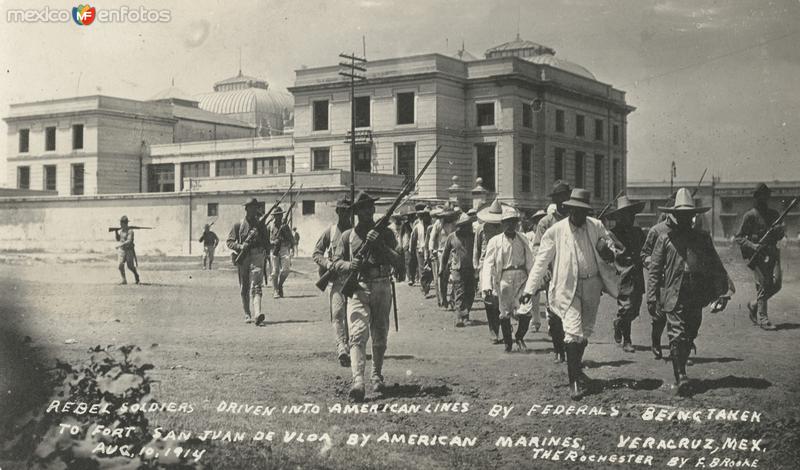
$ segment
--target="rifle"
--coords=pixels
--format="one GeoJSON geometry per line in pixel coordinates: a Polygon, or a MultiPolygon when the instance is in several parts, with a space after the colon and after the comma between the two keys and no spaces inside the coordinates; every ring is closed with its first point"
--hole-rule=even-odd
{"type": "Polygon", "coordinates": [[[399,331],[398,322],[398,312],[397,307],[396,292],[394,280],[390,280],[391,284],[392,298],[392,303],[393,307],[394,317],[395,328],[396,332],[399,331]]]}
{"type": "MultiPolygon", "coordinates": [[[[436,150],[427,161],[414,180],[406,183],[396,198],[388,208],[383,216],[374,224],[373,229],[379,231],[384,230],[387,226],[392,215],[402,202],[412,191],[427,169],[436,157],[441,149],[441,145],[439,145],[436,150]]],[[[354,272],[350,272],[343,285],[342,292],[346,297],[352,297],[358,286],[358,273],[354,272]]],[[[366,241],[355,254],[354,258],[362,259],[369,259],[372,246],[372,242],[366,241]]]]}
{"type": "Polygon", "coordinates": [[[607,203],[600,213],[597,217],[598,220],[601,220],[605,214],[612,206],[614,202],[618,199],[624,194],[625,190],[623,188],[617,195],[617,196],[607,203]]]}
{"type": "Polygon", "coordinates": [[[707,167],[703,172],[696,186],[692,192],[692,197],[694,197],[699,190],[705,175],[707,171],[707,167]]]}
{"type": "Polygon", "coordinates": [[[795,198],[786,208],[781,214],[771,225],[765,234],[759,240],[759,247],[752,255],[748,261],[747,266],[751,269],[755,269],[756,265],[763,259],[765,262],[769,257],[763,253],[767,246],[767,242],[774,236],[774,232],[783,221],[790,211],[800,200],[800,198],[795,198]]]}
{"type": "MultiPolygon", "coordinates": [[[[274,205],[263,215],[259,219],[256,225],[264,224],[273,211],[280,205],[283,200],[289,193],[292,189],[294,185],[294,182],[292,182],[289,187],[274,205]]],[[[245,239],[242,244],[247,245],[253,238],[257,234],[254,226],[250,231],[245,239]]],[[[234,259],[234,264],[237,265],[241,262],[241,260],[244,255],[248,250],[245,248],[238,253],[234,259]]]]}
{"type": "MultiPolygon", "coordinates": [[[[128,229],[137,229],[135,230],[142,229],[153,229],[153,227],[139,226],[130,226],[129,224],[128,229]]],[[[114,232],[122,229],[120,228],[122,227],[109,227],[107,232],[114,232]]]]}

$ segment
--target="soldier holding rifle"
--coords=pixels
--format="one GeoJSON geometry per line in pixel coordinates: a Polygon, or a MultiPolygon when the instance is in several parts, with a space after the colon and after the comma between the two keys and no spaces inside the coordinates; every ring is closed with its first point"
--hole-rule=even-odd
{"type": "Polygon", "coordinates": [[[270,262],[272,266],[272,271],[271,276],[275,299],[284,297],[283,285],[289,274],[291,266],[291,252],[294,246],[294,237],[288,224],[284,223],[283,216],[283,211],[280,207],[276,207],[273,213],[274,218],[273,223],[269,225],[269,239],[271,243],[270,250],[270,262]]]}
{"type": "MultiPolygon", "coordinates": [[[[782,272],[780,256],[780,251],[776,244],[785,236],[785,228],[783,222],[783,216],[779,216],[777,211],[769,207],[770,189],[766,184],[760,183],[756,188],[753,194],[755,204],[753,208],[744,214],[741,226],[734,240],[740,245],[743,258],[749,260],[748,266],[753,272],[756,285],[756,298],[752,301],[748,301],[749,318],[754,324],[765,330],[772,331],[777,328],[768,320],[768,300],[780,290],[782,285],[782,272]]],[[[787,213],[797,201],[795,199],[785,212],[787,213]]]]}
{"type": "Polygon", "coordinates": [[[362,191],[358,195],[351,207],[358,219],[356,226],[345,231],[340,238],[333,264],[333,268],[339,277],[344,279],[350,275],[355,276],[358,284],[347,304],[347,311],[350,346],[351,367],[353,382],[350,391],[350,397],[357,402],[363,401],[365,394],[364,376],[366,359],[366,344],[372,335],[372,367],[370,380],[374,392],[381,392],[385,386],[382,372],[383,360],[387,345],[392,297],[390,278],[393,266],[398,264],[400,256],[396,249],[396,239],[390,230],[384,226],[378,227],[373,219],[375,211],[375,203],[377,199],[362,191]],[[368,256],[364,256],[362,248],[369,245],[368,256]]]}
{"type": "Polygon", "coordinates": [[[117,252],[118,268],[122,279],[120,284],[127,284],[125,269],[126,266],[132,271],[135,277],[135,283],[140,285],[140,277],[137,268],[137,260],[135,252],[133,227],[129,226],[127,216],[123,215],[120,220],[120,228],[111,228],[115,233],[115,237],[116,241],[121,243],[117,247],[117,252]]]}
{"type": "Polygon", "coordinates": [[[246,323],[252,323],[251,302],[256,315],[256,324],[260,325],[265,319],[261,306],[264,259],[269,247],[269,237],[264,217],[258,218],[260,204],[256,198],[251,198],[243,204],[246,214],[242,221],[235,223],[229,234],[226,245],[230,249],[236,253],[241,297],[246,323]]]}
{"type": "MultiPolygon", "coordinates": [[[[344,232],[351,228],[350,219],[350,208],[351,202],[347,196],[343,196],[336,203],[337,222],[326,229],[317,241],[312,257],[323,272],[331,271],[333,264],[333,260],[339,257],[340,240],[344,232]]],[[[350,367],[351,361],[348,340],[347,317],[346,312],[347,300],[342,291],[345,276],[338,276],[334,273],[331,277],[330,303],[331,319],[336,339],[336,348],[338,361],[342,367],[350,367]]]]}

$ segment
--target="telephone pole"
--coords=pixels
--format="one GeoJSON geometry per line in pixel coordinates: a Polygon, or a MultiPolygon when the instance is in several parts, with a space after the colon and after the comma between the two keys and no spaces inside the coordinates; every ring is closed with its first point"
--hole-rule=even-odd
{"type": "MultiPolygon", "coordinates": [[[[356,136],[355,129],[356,125],[355,116],[355,84],[356,80],[366,80],[366,69],[363,65],[367,62],[366,58],[356,56],[354,52],[349,55],[344,53],[338,55],[341,58],[349,60],[349,62],[341,62],[338,64],[347,70],[339,72],[339,75],[349,78],[350,82],[351,120],[350,137],[350,169],[351,177],[350,192],[351,204],[355,202],[355,158],[356,136]]],[[[354,218],[354,214],[351,210],[351,225],[355,223],[354,218]]]]}

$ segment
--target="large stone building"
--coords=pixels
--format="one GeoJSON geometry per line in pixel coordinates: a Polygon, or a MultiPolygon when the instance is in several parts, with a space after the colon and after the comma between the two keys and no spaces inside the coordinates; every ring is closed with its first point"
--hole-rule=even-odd
{"type": "Polygon", "coordinates": [[[247,137],[254,135],[255,129],[250,124],[198,108],[196,102],[173,98],[154,101],[141,101],[96,95],[18,104],[11,105],[6,121],[8,127],[7,180],[19,189],[56,191],[58,195],[82,195],[142,192],[152,190],[174,191],[174,180],[165,169],[157,167],[149,168],[146,163],[150,145],[247,137]]]}
{"type": "MultiPolygon", "coordinates": [[[[625,93],[599,81],[582,66],[556,58],[554,49],[518,39],[488,50],[483,60],[464,53],[453,56],[429,54],[372,61],[367,64],[366,80],[358,82],[355,95],[355,121],[359,143],[356,148],[355,169],[361,171],[412,175],[439,144],[443,149],[437,161],[420,182],[419,197],[447,198],[453,175],[459,177],[466,198],[471,182],[481,176],[485,187],[507,201],[526,207],[543,207],[547,202],[547,195],[554,179],[564,179],[593,191],[597,204],[611,197],[625,185],[627,116],[634,108],[625,103],[625,93]]],[[[347,138],[350,128],[350,84],[339,76],[340,66],[306,68],[297,71],[295,85],[289,89],[295,100],[294,149],[296,171],[308,171],[350,167],[350,150],[347,138]]]]}

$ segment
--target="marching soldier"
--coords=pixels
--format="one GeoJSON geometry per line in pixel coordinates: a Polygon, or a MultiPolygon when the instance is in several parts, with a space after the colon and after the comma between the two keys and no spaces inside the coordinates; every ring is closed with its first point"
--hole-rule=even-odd
{"type": "MultiPolygon", "coordinates": [[[[350,219],[350,200],[345,196],[337,201],[335,210],[338,218],[337,222],[326,229],[317,241],[312,257],[321,270],[328,271],[333,267],[333,260],[339,256],[340,240],[344,232],[351,228],[350,219]]],[[[347,329],[347,316],[346,312],[347,300],[341,291],[344,283],[344,276],[335,276],[332,280],[329,300],[334,332],[336,340],[337,359],[342,367],[350,367],[351,363],[347,329]]]]}
{"type": "Polygon", "coordinates": [[[203,268],[205,271],[206,267],[210,270],[212,269],[212,264],[214,260],[214,256],[215,250],[219,242],[219,238],[214,232],[210,230],[210,224],[205,224],[204,231],[199,240],[200,243],[203,243],[203,268]]]}
{"type": "Polygon", "coordinates": [[[291,251],[294,246],[294,237],[291,230],[287,224],[283,223],[283,211],[279,205],[273,212],[273,222],[269,226],[269,238],[271,245],[270,261],[272,266],[272,284],[274,291],[274,298],[282,298],[284,295],[283,286],[285,281],[288,277],[291,267],[291,251]]]}
{"type": "Polygon", "coordinates": [[[475,274],[472,260],[474,237],[472,230],[472,218],[466,214],[462,214],[455,225],[455,232],[449,234],[445,243],[442,255],[442,271],[441,276],[449,278],[452,287],[454,300],[454,307],[456,314],[455,327],[463,327],[470,322],[469,316],[475,296],[476,289],[475,282],[475,274]]]}
{"type": "Polygon", "coordinates": [[[529,301],[534,293],[544,288],[548,288],[548,305],[554,322],[561,323],[557,327],[564,332],[571,396],[575,400],[582,398],[584,384],[588,379],[582,371],[582,359],[594,326],[602,292],[606,292],[617,298],[618,284],[615,270],[609,263],[613,258],[614,254],[610,247],[612,243],[607,231],[599,220],[587,217],[592,209],[590,202],[590,191],[576,187],[571,193],[570,199],[562,204],[569,210],[569,217],[560,221],[547,230],[541,240],[536,259],[524,289],[523,301],[529,301]],[[552,276],[547,287],[547,279],[551,274],[548,266],[552,266],[552,276]]]}
{"type": "MultiPolygon", "coordinates": [[[[543,210],[538,210],[525,221],[524,227],[524,233],[530,244],[533,258],[535,259],[538,249],[538,245],[534,245],[536,238],[536,228],[539,221],[548,213],[543,210]]],[[[541,328],[540,313],[540,297],[538,292],[532,296],[531,302],[520,307],[520,311],[530,311],[531,317],[531,322],[534,332],[538,332],[541,328]]]]}
{"type": "Polygon", "coordinates": [[[724,310],[730,295],[728,276],[714,247],[712,239],[708,233],[692,228],[694,215],[706,212],[710,208],[696,208],[690,190],[682,188],[677,191],[674,206],[660,209],[672,215],[667,220],[669,231],[659,236],[653,249],[647,281],[648,309],[651,313],[658,309],[666,314],[671,357],[677,394],[683,393],[688,383],[686,364],[691,346],[698,333],[702,318],[702,308],[716,301],[715,311],[724,310]],[[660,286],[660,295],[655,295],[660,286]]]}
{"type": "MultiPolygon", "coordinates": [[[[652,252],[656,242],[661,235],[670,231],[670,224],[674,224],[674,217],[663,211],[659,222],[649,228],[641,253],[641,258],[646,269],[650,270],[652,252]]],[[[661,338],[665,328],[667,320],[664,312],[660,311],[658,307],[659,302],[656,302],[656,309],[654,310],[648,308],[648,312],[651,318],[651,350],[656,360],[662,359],[663,355],[661,347],[661,338]]],[[[658,299],[662,285],[655,285],[651,287],[654,289],[653,295],[658,299]]],[[[648,299],[651,293],[647,291],[648,299]]],[[[670,201],[674,201],[674,196],[670,201]]],[[[648,283],[648,289],[651,289],[648,283]]]]}
{"type": "Polygon", "coordinates": [[[760,247],[764,254],[752,268],[756,286],[756,298],[752,301],[748,301],[749,317],[753,324],[765,330],[772,331],[777,329],[768,319],[768,300],[780,290],[782,285],[782,272],[780,256],[780,251],[776,243],[785,236],[785,228],[781,223],[764,242],[764,248],[759,245],[764,236],[779,216],[777,211],[769,207],[770,189],[766,184],[760,183],[756,188],[753,194],[755,204],[753,208],[744,214],[741,226],[734,239],[740,246],[743,258],[750,259],[760,247]]]}
{"type": "MultiPolygon", "coordinates": [[[[482,267],[485,260],[487,247],[490,240],[503,231],[501,227],[502,207],[499,199],[495,199],[491,205],[477,212],[479,224],[475,230],[473,256],[473,265],[478,275],[478,286],[482,286],[484,276],[482,267]]],[[[494,293],[487,295],[482,295],[485,307],[487,322],[490,333],[490,341],[494,344],[499,344],[503,342],[500,336],[500,315],[498,299],[494,293]]]]}
{"type": "Polygon", "coordinates": [[[346,230],[342,235],[334,262],[334,268],[340,277],[344,278],[351,273],[358,275],[358,287],[347,305],[347,310],[350,345],[351,367],[353,381],[350,391],[350,397],[357,402],[363,401],[365,394],[364,378],[366,355],[366,343],[372,336],[372,369],[370,378],[373,392],[379,393],[383,391],[384,385],[382,369],[390,322],[390,312],[392,300],[391,271],[399,262],[399,255],[396,250],[396,240],[389,229],[378,231],[374,229],[375,198],[362,191],[351,206],[358,218],[358,223],[354,228],[346,230]],[[370,257],[363,260],[359,255],[361,248],[368,240],[371,244],[370,257]]]}
{"type": "Polygon", "coordinates": [[[429,293],[431,280],[427,276],[423,276],[429,261],[427,250],[426,235],[431,222],[430,209],[424,204],[417,204],[415,207],[417,215],[417,219],[412,228],[410,243],[410,249],[416,256],[417,277],[420,282],[420,287],[424,296],[429,293]]]}
{"type": "Polygon", "coordinates": [[[121,243],[117,247],[117,254],[118,268],[122,279],[120,284],[127,284],[125,269],[126,266],[134,275],[136,284],[140,284],[140,277],[137,268],[138,263],[135,251],[134,238],[134,232],[128,225],[129,221],[127,216],[123,215],[120,220],[120,228],[114,232],[116,241],[121,243]]]}
{"type": "Polygon", "coordinates": [[[416,279],[416,254],[411,249],[411,243],[412,227],[414,215],[413,213],[409,213],[404,215],[401,220],[400,241],[405,263],[406,277],[409,286],[413,286],[416,279]]]}
{"type": "MultiPolygon", "coordinates": [[[[537,252],[545,232],[556,223],[564,219],[568,216],[567,209],[563,204],[570,198],[571,188],[569,184],[560,180],[556,180],[553,189],[550,195],[552,203],[548,207],[547,214],[539,222],[536,227],[532,250],[537,252]]],[[[554,361],[563,363],[565,359],[564,333],[561,323],[555,315],[547,308],[548,329],[551,338],[554,350],[554,361]]],[[[545,279],[545,283],[549,282],[550,273],[545,279]]],[[[547,289],[544,294],[547,295],[547,289]]]]}
{"type": "Polygon", "coordinates": [[[624,352],[635,353],[631,338],[631,323],[639,314],[645,290],[643,267],[641,253],[645,240],[646,235],[642,228],[635,225],[635,214],[640,213],[646,203],[642,201],[634,203],[625,196],[621,196],[616,202],[616,209],[608,212],[607,217],[616,222],[611,231],[618,241],[624,246],[624,250],[615,258],[620,276],[619,294],[617,298],[618,312],[613,324],[614,328],[614,339],[617,344],[621,344],[624,352]]]}
{"type": "Polygon", "coordinates": [[[258,213],[260,205],[256,198],[252,198],[243,204],[246,212],[245,218],[241,221],[234,224],[229,234],[226,244],[228,248],[237,254],[244,253],[238,265],[238,274],[242,304],[244,311],[246,323],[252,323],[251,302],[256,315],[256,325],[261,325],[265,319],[261,306],[264,261],[269,248],[269,239],[268,230],[265,224],[259,221],[258,213]],[[250,242],[246,241],[250,235],[250,242]]]}
{"type": "Polygon", "coordinates": [[[518,210],[506,205],[502,209],[501,222],[503,231],[489,241],[482,269],[481,288],[485,298],[493,295],[498,298],[500,315],[500,324],[506,352],[512,352],[512,319],[517,320],[518,324],[514,340],[519,351],[528,351],[524,340],[530,321],[530,316],[526,314],[519,315],[520,298],[530,270],[534,261],[527,238],[517,230],[520,218],[518,210]]]}

